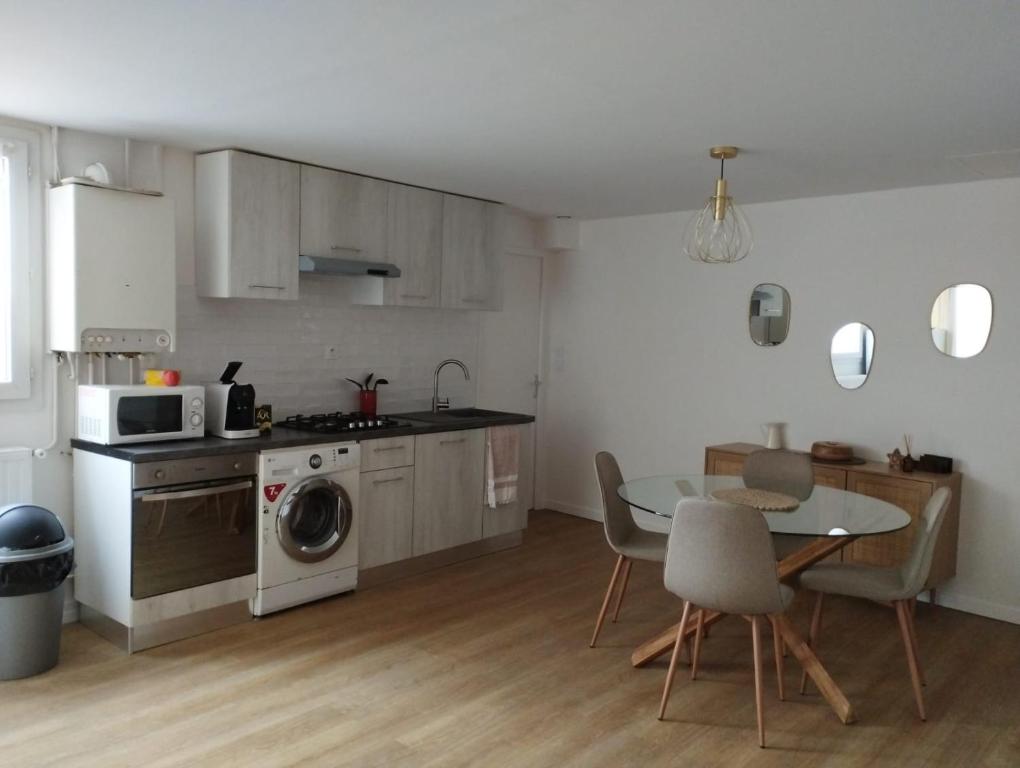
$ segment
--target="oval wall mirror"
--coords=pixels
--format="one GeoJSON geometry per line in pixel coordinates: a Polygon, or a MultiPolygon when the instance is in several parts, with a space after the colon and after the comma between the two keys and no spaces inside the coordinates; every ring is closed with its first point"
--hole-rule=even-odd
{"type": "Polygon", "coordinates": [[[930,323],[933,343],[937,349],[945,355],[957,358],[968,358],[979,354],[985,347],[990,334],[992,318],[992,298],[990,292],[982,285],[962,283],[950,286],[942,291],[936,298],[932,307],[930,323]]]}
{"type": "Polygon", "coordinates": [[[865,383],[871,370],[874,353],[874,334],[871,328],[865,324],[857,322],[851,322],[838,329],[832,338],[830,356],[833,374],[838,384],[845,389],[857,389],[865,383]]]}
{"type": "Polygon", "coordinates": [[[789,293],[780,285],[763,283],[756,286],[751,294],[749,310],[749,332],[754,343],[763,346],[772,346],[780,344],[786,339],[789,329],[791,303],[789,293]]]}

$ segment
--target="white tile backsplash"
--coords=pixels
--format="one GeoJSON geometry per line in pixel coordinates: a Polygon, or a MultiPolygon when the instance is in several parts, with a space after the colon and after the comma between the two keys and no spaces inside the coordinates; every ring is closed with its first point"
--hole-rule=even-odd
{"type": "MultiPolygon", "coordinates": [[[[294,413],[357,409],[357,389],[343,378],[363,379],[370,371],[390,382],[379,389],[379,413],[390,413],[428,408],[431,402],[433,370],[446,357],[460,358],[473,373],[476,367],[480,323],[477,312],[397,307],[354,307],[337,302],[338,287],[334,280],[301,278],[298,301],[198,299],[193,286],[178,286],[177,351],[162,357],[161,365],[181,369],[184,381],[194,383],[216,380],[229,360],[244,361],[237,380],[255,385],[258,403],[272,403],[275,420],[294,413]],[[336,359],[326,359],[326,346],[336,346],[336,359]]],[[[475,404],[475,381],[464,381],[459,369],[452,367],[441,373],[440,390],[456,408],[475,404]]]]}

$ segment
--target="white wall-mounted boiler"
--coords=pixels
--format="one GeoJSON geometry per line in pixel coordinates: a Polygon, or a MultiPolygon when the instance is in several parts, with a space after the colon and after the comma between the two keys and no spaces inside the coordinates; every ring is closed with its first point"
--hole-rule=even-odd
{"type": "Polygon", "coordinates": [[[54,351],[83,352],[161,352],[174,350],[176,326],[174,201],[157,194],[142,193],[83,183],[67,183],[49,190],[48,230],[49,346],[54,351]]]}

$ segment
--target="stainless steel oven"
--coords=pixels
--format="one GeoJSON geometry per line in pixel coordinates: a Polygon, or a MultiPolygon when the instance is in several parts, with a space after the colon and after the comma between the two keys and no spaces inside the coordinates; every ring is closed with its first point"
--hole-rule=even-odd
{"type": "Polygon", "coordinates": [[[257,453],[139,463],[134,465],[132,526],[131,595],[135,600],[252,574],[256,572],[257,453]]]}

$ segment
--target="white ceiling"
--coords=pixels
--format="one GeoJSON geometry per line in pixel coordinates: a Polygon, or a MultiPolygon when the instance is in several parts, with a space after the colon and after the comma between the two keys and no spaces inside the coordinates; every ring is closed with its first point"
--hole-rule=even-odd
{"type": "Polygon", "coordinates": [[[747,152],[726,168],[735,198],[747,202],[959,181],[1019,173],[1020,110],[1020,2],[977,0],[734,1],[506,0],[391,0],[337,1],[155,0],[0,0],[0,114],[202,149],[235,146],[505,202],[536,212],[594,217],[694,208],[710,193],[717,165],[706,156],[711,144],[736,143],[747,152]]]}

